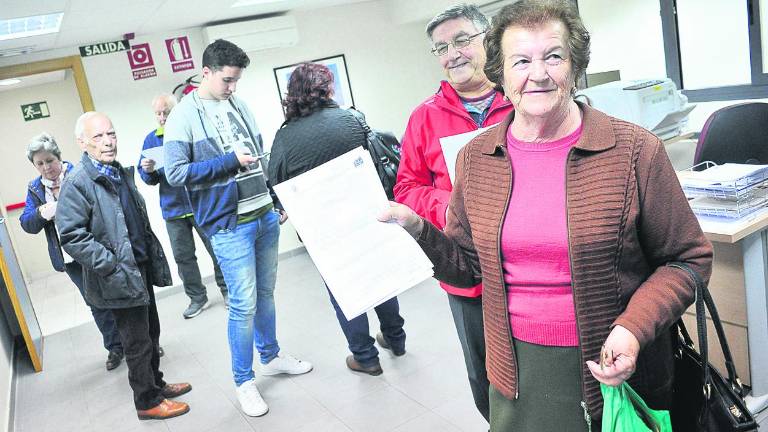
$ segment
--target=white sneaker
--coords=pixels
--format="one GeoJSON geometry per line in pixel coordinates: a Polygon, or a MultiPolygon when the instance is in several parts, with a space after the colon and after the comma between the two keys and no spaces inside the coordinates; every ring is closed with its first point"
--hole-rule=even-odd
{"type": "Polygon", "coordinates": [[[279,353],[278,356],[266,364],[261,365],[261,374],[267,376],[281,374],[299,375],[310,372],[313,368],[312,364],[308,362],[299,360],[288,354],[279,353]]]}
{"type": "Polygon", "coordinates": [[[247,415],[253,417],[257,417],[265,415],[269,410],[268,406],[263,399],[256,385],[255,379],[247,381],[236,388],[236,394],[242,410],[247,415]]]}

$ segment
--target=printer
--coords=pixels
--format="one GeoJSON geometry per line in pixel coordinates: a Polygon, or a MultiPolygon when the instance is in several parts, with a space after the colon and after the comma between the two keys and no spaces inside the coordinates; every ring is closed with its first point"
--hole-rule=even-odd
{"type": "Polygon", "coordinates": [[[687,97],[677,90],[675,84],[668,78],[654,80],[625,80],[611,82],[580,90],[575,94],[575,99],[583,101],[601,111],[612,116],[637,124],[647,129],[662,139],[668,139],[679,135],[687,123],[688,115],[696,104],[688,104],[687,97]]]}

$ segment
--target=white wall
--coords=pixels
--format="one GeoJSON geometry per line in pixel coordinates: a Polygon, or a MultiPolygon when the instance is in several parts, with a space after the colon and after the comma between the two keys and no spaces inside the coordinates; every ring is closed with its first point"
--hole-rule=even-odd
{"type": "Polygon", "coordinates": [[[678,0],[676,4],[683,81],[685,88],[689,90],[734,85],[751,84],[751,75],[747,2],[735,2],[731,0],[678,0]],[[722,29],[714,33],[713,28],[722,29]]]}
{"type": "MultiPolygon", "coordinates": [[[[411,110],[422,100],[437,90],[442,73],[438,63],[428,50],[428,43],[423,33],[427,19],[400,25],[393,22],[389,3],[376,1],[304,12],[295,15],[301,40],[295,47],[250,53],[251,63],[239,84],[238,95],[246,100],[254,113],[267,147],[271,147],[273,137],[283,121],[280,99],[272,68],[339,54],[345,55],[353,94],[357,107],[365,113],[372,127],[392,131],[398,135],[403,133],[411,110]]],[[[195,65],[199,69],[204,44],[200,27],[152,35],[138,35],[133,44],[150,42],[158,77],[133,81],[126,53],[117,53],[84,58],[83,63],[96,109],[111,116],[118,135],[119,161],[125,165],[134,165],[138,159],[144,136],[155,127],[150,101],[155,94],[170,91],[194,71],[172,73],[165,50],[164,38],[185,35],[189,37],[195,65]]],[[[137,180],[141,192],[146,199],[153,228],[169,254],[170,247],[161,216],[156,188],[146,186],[137,180]]],[[[77,54],[76,48],[0,60],[0,66],[77,54]]],[[[281,236],[280,252],[284,252],[300,246],[294,230],[286,223],[281,236]]],[[[212,275],[212,266],[206,252],[198,254],[202,275],[212,275]]],[[[198,243],[198,251],[204,251],[202,245],[198,243]]],[[[25,264],[29,257],[20,256],[25,264]]],[[[176,267],[171,263],[173,274],[176,267]]]]}
{"type": "Polygon", "coordinates": [[[591,35],[591,58],[587,73],[592,73],[619,70],[622,79],[642,79],[666,76],[666,71],[661,22],[658,0],[622,0],[620,6],[615,0],[578,0],[579,12],[587,29],[591,35]]]}
{"type": "MultiPolygon", "coordinates": [[[[620,7],[612,0],[579,0],[579,10],[586,27],[592,36],[592,45],[591,60],[587,73],[592,73],[619,69],[622,79],[641,79],[667,77],[659,11],[659,4],[657,0],[623,0],[620,7]]],[[[741,100],[700,102],[689,116],[687,130],[700,131],[709,116],[715,111],[723,107],[745,102],[764,102],[768,99],[745,101],[741,100]]],[[[716,71],[708,70],[708,74],[723,74],[729,71],[716,71]]],[[[711,27],[702,26],[701,31],[705,33],[710,32],[711,27]]],[[[720,77],[727,82],[730,77],[720,77]]],[[[692,152],[689,157],[692,164],[692,152]]]]}
{"type": "Polygon", "coordinates": [[[437,90],[442,73],[437,61],[429,52],[429,45],[423,30],[427,21],[398,25],[389,20],[389,6],[383,2],[368,2],[307,12],[296,15],[300,41],[296,47],[250,53],[251,63],[239,85],[239,94],[249,102],[259,124],[267,146],[271,146],[274,135],[284,119],[272,68],[339,54],[345,54],[352,91],[357,108],[364,112],[371,127],[392,131],[398,136],[403,133],[411,110],[422,100],[437,90]]]}
{"type": "MultiPolygon", "coordinates": [[[[463,1],[457,0],[421,0],[417,1],[409,0],[388,0],[388,7],[392,21],[399,24],[418,22],[423,22],[424,26],[433,17],[441,11],[463,1]]],[[[464,3],[477,4],[488,3],[488,1],[479,2],[477,1],[467,1],[464,3]]]]}

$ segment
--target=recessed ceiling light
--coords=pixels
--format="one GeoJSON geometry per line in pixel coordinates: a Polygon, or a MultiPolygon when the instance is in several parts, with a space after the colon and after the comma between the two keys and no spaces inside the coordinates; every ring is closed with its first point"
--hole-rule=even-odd
{"type": "Polygon", "coordinates": [[[230,6],[233,8],[238,7],[243,7],[257,5],[275,3],[280,3],[286,0],[238,0],[230,6]]]}
{"type": "Polygon", "coordinates": [[[10,79],[0,80],[0,86],[8,86],[17,84],[21,82],[21,80],[16,78],[12,78],[10,79]]]}
{"type": "Polygon", "coordinates": [[[63,13],[55,13],[51,14],[0,20],[0,41],[47,34],[59,32],[63,15],[63,13]]]}

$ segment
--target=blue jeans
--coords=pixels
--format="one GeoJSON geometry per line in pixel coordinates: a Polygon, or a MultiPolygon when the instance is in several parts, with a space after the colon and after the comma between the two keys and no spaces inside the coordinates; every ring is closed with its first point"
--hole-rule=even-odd
{"type": "Polygon", "coordinates": [[[274,296],[277,270],[278,244],[280,230],[278,214],[272,211],[268,212],[256,220],[236,226],[233,230],[220,230],[210,238],[212,247],[221,268],[229,293],[228,337],[231,356],[234,382],[238,386],[254,377],[253,366],[254,344],[260,355],[260,360],[263,365],[275,358],[280,350],[276,336],[276,326],[274,296]]]}
{"type": "MultiPolygon", "coordinates": [[[[332,293],[328,290],[329,296],[336,313],[338,321],[348,343],[349,348],[357,362],[364,367],[379,365],[378,351],[374,344],[374,338],[369,335],[369,323],[366,312],[350,320],[347,320],[332,293]]],[[[399,313],[399,303],[396,296],[373,308],[379,319],[381,332],[394,351],[404,350],[405,346],[406,335],[403,329],[404,320],[399,313]]]]}

